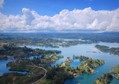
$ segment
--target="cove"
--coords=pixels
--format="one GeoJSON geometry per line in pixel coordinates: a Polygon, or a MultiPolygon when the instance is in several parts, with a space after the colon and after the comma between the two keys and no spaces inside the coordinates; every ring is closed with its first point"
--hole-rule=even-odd
{"type": "MultiPolygon", "coordinates": [[[[76,78],[70,80],[66,80],[65,83],[66,84],[79,84],[77,83],[84,84],[92,84],[93,80],[94,82],[96,78],[101,76],[103,73],[108,72],[109,72],[110,69],[114,66],[119,64],[119,56],[108,53],[104,53],[95,48],[95,45],[100,44],[107,45],[106,46],[110,45],[110,47],[114,47],[116,46],[119,47],[119,43],[108,43],[106,44],[106,41],[105,43],[101,42],[100,43],[84,44],[79,44],[74,46],[66,47],[62,47],[60,46],[59,48],[43,47],[35,46],[27,45],[27,47],[35,49],[36,48],[48,50],[61,50],[62,53],[60,54],[64,56],[65,57],[59,60],[52,64],[54,65],[59,64],[66,60],[67,56],[68,57],[72,58],[74,54],[75,55],[81,56],[79,55],[81,55],[96,59],[100,59],[105,61],[105,64],[97,68],[94,69],[97,71],[95,74],[84,74],[80,75],[76,78]],[[114,46],[113,46],[114,44],[116,45],[114,46]]],[[[6,65],[9,61],[13,61],[11,60],[0,60],[0,75],[4,73],[6,73],[10,72],[6,66],[6,65]]],[[[70,66],[75,68],[76,67],[81,63],[79,60],[73,60],[75,61],[70,64],[70,66]]],[[[119,80],[117,79],[113,79],[111,84],[118,84],[119,82],[119,80]]]]}

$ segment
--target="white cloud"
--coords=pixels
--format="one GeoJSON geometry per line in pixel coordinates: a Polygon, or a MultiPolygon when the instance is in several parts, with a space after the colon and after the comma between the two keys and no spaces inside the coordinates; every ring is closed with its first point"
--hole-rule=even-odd
{"type": "Polygon", "coordinates": [[[30,10],[26,8],[23,8],[22,11],[25,18],[26,24],[30,25],[34,18],[34,17],[30,10]]]}
{"type": "Polygon", "coordinates": [[[5,0],[0,0],[0,7],[3,7],[4,1],[5,0]]]}
{"type": "Polygon", "coordinates": [[[58,13],[60,14],[56,14],[52,16],[42,16],[35,11],[27,9],[28,8],[23,8],[22,11],[23,14],[21,15],[5,15],[1,13],[0,14],[0,31],[33,31],[50,30],[90,30],[107,31],[118,31],[119,33],[119,9],[108,11],[110,10],[100,10],[96,11],[90,8],[90,7],[82,10],[78,9],[73,9],[75,10],[70,11],[66,9],[63,10],[58,13]]]}

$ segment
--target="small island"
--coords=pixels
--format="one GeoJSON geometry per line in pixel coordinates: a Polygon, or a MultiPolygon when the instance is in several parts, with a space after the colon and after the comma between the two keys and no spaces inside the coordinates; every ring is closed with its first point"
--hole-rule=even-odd
{"type": "Polygon", "coordinates": [[[99,66],[104,64],[105,63],[104,60],[94,59],[88,57],[82,56],[73,56],[74,59],[78,59],[83,62],[77,67],[77,70],[79,70],[81,74],[82,73],[89,73],[87,74],[95,73],[94,67],[95,68],[99,66]]]}
{"type": "Polygon", "coordinates": [[[79,69],[81,73],[86,73],[90,74],[95,73],[94,67],[95,68],[99,66],[104,64],[104,61],[103,60],[93,59],[89,58],[91,59],[89,59],[85,61],[80,65],[77,67],[78,71],[79,69]]]}
{"type": "Polygon", "coordinates": [[[106,52],[112,54],[118,55],[119,57],[119,48],[113,48],[115,47],[110,48],[107,46],[99,45],[94,46],[101,51],[104,52],[106,52]]]}

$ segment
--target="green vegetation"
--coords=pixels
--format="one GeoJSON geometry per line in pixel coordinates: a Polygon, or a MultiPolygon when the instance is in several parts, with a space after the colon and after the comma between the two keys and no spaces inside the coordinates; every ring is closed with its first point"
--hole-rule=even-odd
{"type": "Polygon", "coordinates": [[[96,84],[109,84],[113,78],[111,74],[107,73],[104,73],[102,77],[96,79],[96,84]]]}
{"type": "Polygon", "coordinates": [[[110,71],[114,77],[119,79],[119,65],[115,66],[110,70],[110,71]]]}
{"type": "Polygon", "coordinates": [[[101,60],[95,59],[97,60],[91,59],[89,59],[85,61],[80,65],[79,65],[77,69],[80,70],[81,73],[94,73],[95,72],[94,68],[95,68],[105,63],[103,62],[105,61],[101,60]]]}
{"type": "Polygon", "coordinates": [[[16,60],[15,62],[13,61],[8,63],[7,66],[11,69],[9,70],[16,71],[29,71],[28,67],[26,66],[28,65],[32,65],[33,64],[37,65],[41,64],[39,65],[47,64],[45,65],[50,64],[60,59],[61,58],[63,58],[63,56],[58,56],[54,54],[52,54],[50,55],[42,56],[41,58],[35,57],[33,58],[35,59],[28,59],[16,60]]]}
{"type": "MultiPolygon", "coordinates": [[[[67,57],[66,61],[65,61],[62,63],[56,66],[52,67],[47,64],[49,64],[56,61],[57,60],[63,57],[64,56],[58,56],[54,54],[50,54],[52,55],[47,55],[43,56],[40,58],[29,59],[19,60],[14,61],[16,62],[12,61],[14,62],[10,62],[6,65],[10,68],[11,71],[24,71],[29,73],[25,75],[21,77],[22,76],[17,75],[19,78],[20,79],[24,78],[23,84],[26,83],[30,82],[30,83],[43,77],[44,72],[43,69],[39,68],[41,69],[38,68],[39,65],[43,68],[47,70],[46,79],[44,79],[40,81],[44,83],[42,84],[64,84],[64,81],[67,79],[71,79],[78,76],[78,75],[83,73],[87,73],[89,74],[94,73],[94,68],[99,66],[105,63],[104,62],[103,60],[93,59],[82,56],[80,57],[76,56],[76,57],[81,59],[83,62],[76,68],[70,67],[70,63],[74,61],[68,57],[67,57]],[[33,67],[35,66],[33,64],[37,65],[37,67],[33,67]],[[33,69],[34,68],[36,69],[33,69]]],[[[12,75],[7,74],[7,76],[5,75],[2,76],[0,80],[10,80],[11,77],[12,78],[14,78],[14,75],[11,76],[12,75]],[[8,77],[10,76],[10,78],[8,77]]],[[[17,82],[20,82],[18,81],[17,80],[16,78],[16,81],[17,82]]],[[[3,84],[5,83],[3,82],[2,82],[3,84]]]]}
{"type": "Polygon", "coordinates": [[[44,55],[49,54],[54,54],[58,53],[56,54],[61,53],[61,51],[55,50],[47,50],[39,49],[35,49],[27,48],[26,46],[22,47],[18,47],[13,45],[4,45],[3,48],[3,50],[0,50],[0,55],[3,55],[8,57],[19,58],[23,58],[31,56],[33,56],[37,55],[38,56],[42,55],[46,54],[44,55]]]}
{"type": "MultiPolygon", "coordinates": [[[[15,83],[16,84],[20,84],[22,80],[23,81],[24,81],[23,78],[24,80],[24,75],[19,74],[15,73],[11,73],[7,74],[7,73],[3,75],[5,76],[1,76],[0,79],[0,84],[11,84],[15,83]]],[[[21,83],[24,84],[26,83],[21,83]]]]}
{"type": "MultiPolygon", "coordinates": [[[[99,66],[105,63],[104,62],[103,60],[93,59],[90,58],[84,61],[76,68],[70,67],[70,64],[73,60],[68,57],[64,62],[60,64],[55,67],[52,67],[48,72],[47,76],[47,80],[51,80],[52,82],[52,84],[63,84],[66,79],[70,79],[76,77],[80,74],[87,73],[89,74],[94,73],[94,68],[99,66]]],[[[88,57],[81,56],[80,58],[86,58],[88,57]]],[[[78,56],[75,57],[79,58],[78,56]]]]}
{"type": "MultiPolygon", "coordinates": [[[[71,40],[64,40],[65,36],[64,35],[63,39],[60,39],[60,35],[56,34],[55,35],[49,34],[45,34],[41,33],[35,34],[31,33],[33,34],[10,34],[6,33],[8,34],[0,34],[0,45],[9,44],[14,44],[18,46],[31,45],[40,46],[49,47],[58,48],[59,46],[66,47],[79,44],[88,44],[92,43],[92,41],[86,40],[77,40],[79,39],[71,40]]],[[[74,38],[75,37],[71,38],[74,39],[74,38]]],[[[67,35],[68,37],[68,34],[67,35]]]]}
{"type": "Polygon", "coordinates": [[[107,52],[111,54],[114,54],[119,56],[119,48],[112,48],[114,47],[110,48],[108,46],[96,45],[95,47],[101,51],[103,52],[107,52]]]}
{"type": "Polygon", "coordinates": [[[62,63],[56,66],[52,67],[49,69],[48,68],[47,79],[48,80],[52,81],[52,83],[50,84],[64,84],[64,82],[66,79],[70,79],[74,77],[73,74],[75,73],[75,69],[70,67],[70,62],[74,61],[68,57],[69,58],[65,59],[67,60],[62,63]]]}
{"type": "Polygon", "coordinates": [[[42,84],[53,84],[52,81],[45,79],[40,82],[42,84]]]}
{"type": "Polygon", "coordinates": [[[70,66],[70,64],[73,60],[68,57],[67,57],[66,61],[65,61],[58,66],[60,67],[64,67],[65,68],[70,66]]]}
{"type": "Polygon", "coordinates": [[[46,79],[52,81],[52,83],[50,84],[64,84],[64,81],[70,77],[72,75],[67,71],[66,70],[66,69],[62,67],[53,67],[49,70],[48,71],[46,79]]]}
{"type": "Polygon", "coordinates": [[[101,51],[104,52],[108,52],[109,51],[109,47],[108,46],[96,45],[95,47],[101,51]]]}
{"type": "Polygon", "coordinates": [[[4,42],[5,43],[9,42],[11,43],[13,42],[17,44],[24,44],[29,45],[27,44],[32,44],[34,45],[36,43],[46,44],[53,43],[53,39],[54,40],[56,44],[59,40],[57,42],[57,38],[64,39],[75,39],[90,40],[86,42],[89,43],[102,41],[100,42],[119,42],[119,33],[1,33],[0,36],[0,42],[4,42]]]}
{"type": "Polygon", "coordinates": [[[14,71],[29,71],[29,67],[26,65],[31,65],[33,60],[16,60],[15,62],[13,61],[14,62],[9,62],[7,65],[8,68],[9,66],[9,70],[14,71]]]}
{"type": "MultiPolygon", "coordinates": [[[[29,72],[28,73],[23,75],[18,73],[7,73],[0,77],[0,83],[3,84],[13,84],[14,81],[14,84],[28,84],[38,80],[38,79],[42,78],[44,73],[45,73],[42,69],[35,67],[29,66],[25,65],[27,66],[24,65],[20,66],[19,64],[19,67],[22,67],[23,70],[21,71],[25,70],[26,72],[28,69],[29,72]]],[[[20,68],[18,69],[22,70],[20,68]]]]}
{"type": "Polygon", "coordinates": [[[89,57],[81,56],[75,56],[74,54],[73,59],[79,59],[81,61],[85,61],[89,59],[89,57]]]}
{"type": "Polygon", "coordinates": [[[63,56],[59,56],[55,54],[49,54],[51,55],[42,56],[41,58],[42,62],[44,60],[48,60],[52,62],[54,62],[61,58],[63,58],[63,56]]]}
{"type": "MultiPolygon", "coordinates": [[[[39,82],[42,84],[64,84],[64,81],[68,79],[71,79],[80,75],[84,73],[91,74],[95,72],[95,68],[104,64],[104,61],[103,60],[93,59],[83,56],[73,56],[73,59],[79,59],[81,62],[81,64],[77,66],[79,67],[74,68],[70,66],[70,63],[74,61],[73,60],[69,58],[65,59],[67,60],[65,61],[60,64],[55,66],[51,66],[51,64],[55,62],[61,58],[63,58],[63,56],[56,55],[62,52],[61,51],[53,50],[33,49],[29,48],[25,46],[23,45],[30,45],[41,46],[57,48],[61,46],[64,47],[66,47],[79,44],[85,44],[94,43],[99,41],[118,42],[119,42],[119,35],[116,35],[116,36],[105,34],[107,35],[98,34],[92,33],[94,34],[88,34],[70,33],[66,33],[64,34],[0,34],[0,59],[3,59],[16,58],[15,61],[9,62],[7,65],[7,66],[11,72],[12,71],[14,72],[4,74],[3,76],[0,76],[0,84],[29,84],[34,82],[40,79],[43,79],[39,82]],[[34,57],[33,59],[27,59],[31,56],[35,56],[34,57]],[[19,73],[16,72],[26,72],[25,74],[19,73]],[[19,46],[23,46],[25,47],[17,47],[19,46]],[[84,40],[79,40],[79,39],[83,39],[84,40]],[[46,73],[45,69],[48,72],[46,73]],[[44,78],[44,79],[41,78],[45,77],[44,78]]],[[[111,75],[115,77],[115,78],[119,78],[119,72],[118,70],[119,66],[116,66],[111,69],[110,73],[112,74],[105,74],[100,78],[99,77],[96,81],[97,84],[107,84],[111,79],[112,78],[111,75]]],[[[119,55],[119,48],[110,48],[106,46],[104,46],[96,45],[97,48],[103,52],[110,52],[108,53],[119,55]]]]}
{"type": "MultiPolygon", "coordinates": [[[[104,60],[92,59],[88,57],[82,56],[73,56],[73,59],[78,59],[83,62],[76,68],[70,67],[70,63],[74,61],[68,57],[67,58],[64,62],[56,66],[52,67],[50,67],[50,64],[56,61],[61,58],[63,58],[63,56],[60,56],[56,54],[61,53],[61,51],[54,50],[50,50],[34,49],[29,48],[25,47],[18,47],[14,45],[4,45],[2,51],[1,49],[0,55],[2,56],[17,58],[23,58],[25,59],[18,59],[15,61],[10,62],[6,65],[8,66],[10,71],[27,72],[28,72],[28,74],[20,75],[17,73],[9,73],[4,75],[0,77],[0,80],[10,80],[15,78],[13,77],[17,77],[15,79],[16,82],[14,83],[20,83],[18,82],[24,79],[23,84],[28,83],[34,82],[35,81],[43,77],[43,76],[45,72],[43,69],[45,69],[47,70],[46,79],[41,81],[42,82],[47,84],[48,82],[52,84],[63,84],[66,79],[77,77],[79,74],[86,73],[90,74],[95,72],[94,68],[95,68],[103,64],[104,64],[104,60]],[[34,59],[26,59],[24,58],[36,55],[40,57],[34,57],[34,59]],[[35,67],[36,65],[39,66],[39,64],[42,68],[35,67]],[[34,63],[35,65],[35,66],[33,65],[34,63]],[[18,80],[19,79],[21,80],[18,80]]],[[[4,84],[7,83],[3,81],[2,83],[4,84]]]]}
{"type": "Polygon", "coordinates": [[[110,70],[110,73],[104,73],[102,77],[96,79],[96,84],[110,84],[110,83],[112,80],[114,76],[115,78],[119,79],[119,65],[115,66],[110,70]]]}
{"type": "MultiPolygon", "coordinates": [[[[17,76],[20,78],[18,79],[22,79],[21,80],[20,84],[23,84],[21,83],[25,84],[28,83],[26,84],[31,83],[38,80],[38,79],[42,78],[45,73],[45,71],[43,69],[33,65],[33,63],[38,63],[38,60],[34,59],[30,60],[26,59],[24,60],[18,60],[14,62],[10,62],[6,65],[9,67],[10,71],[13,71],[20,72],[18,71],[23,72],[27,72],[27,74],[25,74],[25,75],[21,77],[22,76],[17,76]]],[[[9,80],[9,77],[8,79],[6,78],[5,80],[9,80]]],[[[4,74],[1,78],[5,76],[4,74]]],[[[12,78],[15,76],[10,77],[12,78]]],[[[9,76],[9,74],[7,75],[9,76]]],[[[16,81],[17,83],[17,80],[16,81]]]]}
{"type": "Polygon", "coordinates": [[[94,67],[95,68],[105,63],[104,62],[103,60],[93,59],[89,58],[91,59],[88,59],[84,61],[82,61],[84,62],[77,67],[77,68],[80,72],[81,73],[89,73],[87,74],[95,73],[94,67]]]}
{"type": "Polygon", "coordinates": [[[103,60],[93,59],[88,57],[82,56],[73,56],[73,59],[80,59],[78,60],[83,61],[77,68],[78,71],[79,69],[80,73],[89,73],[87,74],[93,73],[96,71],[93,69],[105,63],[103,60]]]}
{"type": "MultiPolygon", "coordinates": [[[[50,55],[45,55],[44,57],[44,55],[40,58],[34,57],[34,59],[25,59],[13,61],[8,63],[7,66],[8,66],[10,71],[21,72],[27,72],[27,74],[21,75],[20,75],[17,73],[12,73],[4,74],[4,75],[0,77],[0,81],[1,81],[0,83],[4,84],[8,84],[9,80],[10,80],[14,79],[15,76],[15,83],[16,84],[27,84],[32,83],[44,77],[45,77],[46,72],[45,68],[49,70],[50,67],[51,68],[49,65],[50,65],[50,63],[54,62],[59,59],[63,57],[64,56],[58,56],[55,54],[48,54],[50,55]],[[49,66],[49,68],[47,67],[49,66]]],[[[50,84],[50,81],[48,80],[45,81],[45,80],[40,81],[44,83],[43,84],[47,83],[48,81],[50,84]]],[[[12,81],[10,84],[11,84],[14,82],[12,81]]]]}

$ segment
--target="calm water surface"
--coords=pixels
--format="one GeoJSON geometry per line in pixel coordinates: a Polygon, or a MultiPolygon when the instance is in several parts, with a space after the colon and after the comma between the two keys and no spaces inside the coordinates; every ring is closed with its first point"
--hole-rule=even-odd
{"type": "MultiPolygon", "coordinates": [[[[64,61],[65,61],[67,57],[71,57],[72,59],[73,55],[80,55],[78,56],[82,55],[96,59],[98,59],[105,60],[105,64],[95,69],[97,72],[94,74],[83,74],[78,77],[71,80],[69,80],[65,81],[65,84],[78,84],[80,81],[80,84],[92,84],[93,80],[94,82],[96,78],[102,76],[103,73],[108,72],[109,72],[110,69],[114,66],[119,64],[119,56],[107,53],[104,53],[95,48],[95,45],[99,44],[102,45],[106,45],[106,43],[100,42],[102,43],[90,44],[80,44],[75,46],[67,47],[52,48],[48,47],[41,47],[33,46],[29,46],[27,47],[36,48],[40,48],[48,50],[60,50],[62,51],[62,55],[64,55],[64,58],[57,61],[55,64],[59,64],[64,61]]],[[[77,67],[80,63],[80,61],[78,60],[73,60],[75,61],[71,63],[72,68],[73,67],[77,67]]],[[[119,43],[107,43],[107,46],[112,47],[119,47],[119,43]]],[[[119,80],[115,79],[114,79],[111,84],[119,84],[119,80]]]]}
{"type": "MultiPolygon", "coordinates": [[[[103,73],[108,72],[109,72],[110,69],[114,66],[119,64],[119,56],[107,53],[100,52],[99,50],[95,48],[96,43],[95,43],[93,44],[81,44],[74,46],[68,47],[64,47],[54,48],[46,47],[30,46],[26,46],[32,48],[37,48],[49,50],[60,50],[63,52],[60,54],[64,55],[64,58],[61,59],[54,63],[54,65],[59,64],[64,61],[65,61],[67,57],[68,57],[72,58],[74,54],[75,55],[79,55],[78,56],[82,55],[96,59],[100,59],[105,60],[105,64],[95,69],[97,72],[94,74],[83,74],[78,76],[78,77],[71,80],[67,80],[66,79],[65,84],[78,84],[80,81],[80,84],[92,84],[93,81],[98,77],[102,76],[103,73]]],[[[1,61],[0,59],[0,74],[2,74],[10,71],[8,69],[6,66],[6,62],[7,63],[11,60],[3,60],[1,61]]],[[[105,45],[106,45],[110,47],[119,47],[119,43],[109,43],[101,42],[96,44],[105,45]]],[[[71,67],[77,67],[81,62],[78,60],[73,60],[75,61],[71,63],[71,67]]],[[[119,84],[119,80],[115,79],[114,79],[111,84],[119,84]]]]}

